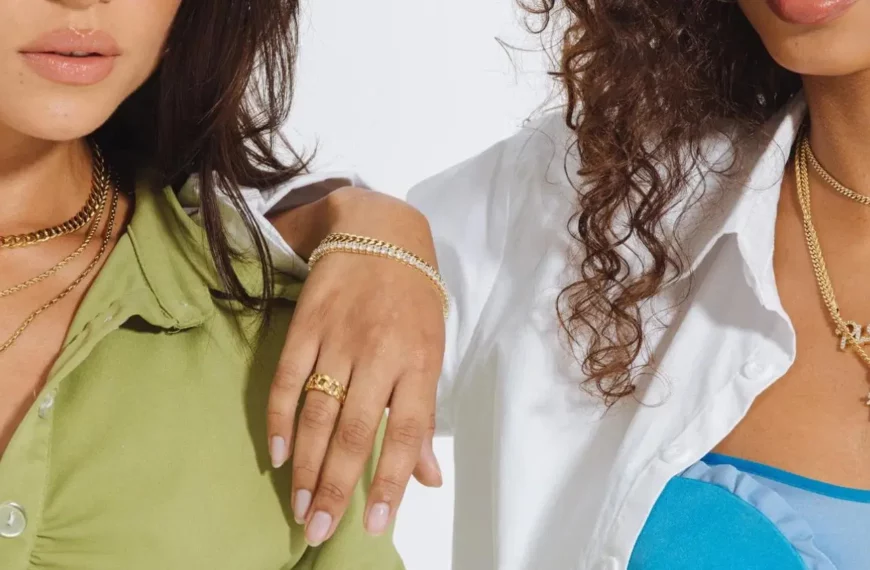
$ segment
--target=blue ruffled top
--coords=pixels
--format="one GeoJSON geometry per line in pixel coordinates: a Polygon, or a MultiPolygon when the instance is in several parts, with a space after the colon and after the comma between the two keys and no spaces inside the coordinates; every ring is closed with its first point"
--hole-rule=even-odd
{"type": "Polygon", "coordinates": [[[870,491],[846,488],[806,478],[758,463],[716,454],[711,454],[669,482],[653,509],[636,544],[628,568],[636,570],[868,570],[870,564],[870,491]]]}

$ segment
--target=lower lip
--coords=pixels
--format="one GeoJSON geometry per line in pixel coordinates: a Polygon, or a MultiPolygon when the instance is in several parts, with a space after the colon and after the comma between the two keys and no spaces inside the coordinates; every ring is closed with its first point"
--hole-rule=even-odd
{"type": "Polygon", "coordinates": [[[23,53],[26,63],[39,75],[47,80],[62,84],[84,86],[93,85],[102,81],[110,74],[114,66],[115,56],[98,56],[76,57],[62,55],[54,53],[23,53]]]}
{"type": "Polygon", "coordinates": [[[826,23],[837,18],[847,11],[858,0],[768,0],[769,6],[780,18],[789,23],[803,25],[816,25],[826,23]]]}

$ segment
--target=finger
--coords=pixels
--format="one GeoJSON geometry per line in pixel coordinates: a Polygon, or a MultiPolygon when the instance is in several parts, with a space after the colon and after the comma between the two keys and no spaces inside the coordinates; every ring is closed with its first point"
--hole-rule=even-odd
{"type": "Polygon", "coordinates": [[[430,428],[424,440],[419,459],[414,469],[413,474],[416,480],[423,485],[429,487],[441,487],[443,484],[443,478],[439,463],[433,449],[433,441],[435,429],[435,422],[433,413],[430,423],[430,428]]]}
{"type": "Polygon", "coordinates": [[[382,451],[369,495],[368,504],[365,517],[365,527],[370,534],[379,535],[385,532],[398,509],[413,470],[418,460],[429,426],[434,394],[421,393],[418,387],[427,385],[421,382],[413,382],[406,378],[399,381],[394,391],[382,451]]]}
{"type": "MultiPolygon", "coordinates": [[[[328,394],[315,390],[308,390],[305,396],[305,400],[300,413],[296,430],[294,451],[292,457],[292,490],[291,501],[295,520],[301,524],[307,519],[314,489],[316,488],[321,468],[340,408],[340,402],[328,394]]],[[[333,353],[325,352],[320,355],[314,368],[315,373],[326,374],[346,387],[351,371],[350,364],[333,353]]]]}
{"type": "Polygon", "coordinates": [[[271,460],[274,468],[281,467],[289,457],[296,414],[301,393],[305,382],[310,375],[318,353],[318,343],[302,324],[303,320],[292,319],[290,326],[288,336],[283,349],[270,390],[267,412],[267,431],[271,460]]]}
{"type": "MultiPolygon", "coordinates": [[[[358,373],[355,367],[350,384],[347,401],[342,410],[329,447],[311,509],[313,521],[329,521],[330,525],[325,535],[318,535],[314,538],[325,540],[331,535],[347,508],[356,486],[370,458],[389,398],[391,383],[381,383],[386,387],[381,390],[372,390],[371,386],[377,386],[376,378],[389,378],[385,373],[368,368],[358,373]]],[[[311,524],[308,531],[319,531],[324,529],[313,529],[311,524]]]]}

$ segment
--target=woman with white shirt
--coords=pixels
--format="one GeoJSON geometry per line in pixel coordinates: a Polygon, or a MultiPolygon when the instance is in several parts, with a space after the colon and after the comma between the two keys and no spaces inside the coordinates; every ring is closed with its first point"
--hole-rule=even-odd
{"type": "MultiPolygon", "coordinates": [[[[869,314],[861,315],[870,255],[870,177],[863,159],[870,148],[870,0],[625,1],[617,3],[564,0],[541,2],[540,14],[566,22],[559,76],[569,97],[565,117],[547,116],[484,153],[413,188],[409,200],[428,217],[453,303],[438,399],[438,428],[455,436],[457,480],[454,567],[458,569],[633,570],[733,568],[857,570],[870,567],[866,529],[870,521],[870,426],[868,422],[869,314]]],[[[307,514],[341,503],[318,491],[307,514]]],[[[329,478],[330,458],[343,452],[339,428],[320,478],[329,478]]],[[[389,504],[394,514],[400,490],[389,504]]]]}

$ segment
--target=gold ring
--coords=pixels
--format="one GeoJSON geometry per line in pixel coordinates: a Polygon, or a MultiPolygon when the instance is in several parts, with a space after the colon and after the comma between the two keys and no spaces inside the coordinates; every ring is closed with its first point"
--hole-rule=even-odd
{"type": "Polygon", "coordinates": [[[327,375],[315,373],[310,376],[304,387],[305,392],[313,390],[322,392],[336,399],[340,405],[344,404],[346,397],[346,388],[340,383],[331,377],[327,375]]]}

